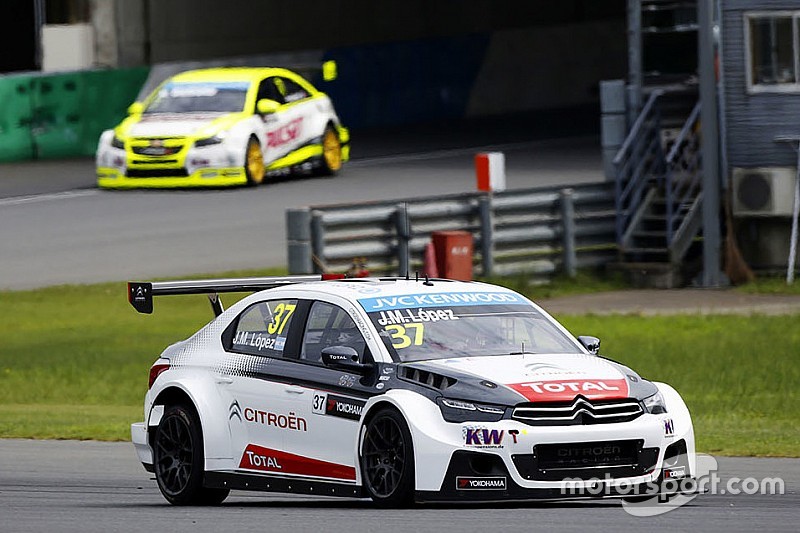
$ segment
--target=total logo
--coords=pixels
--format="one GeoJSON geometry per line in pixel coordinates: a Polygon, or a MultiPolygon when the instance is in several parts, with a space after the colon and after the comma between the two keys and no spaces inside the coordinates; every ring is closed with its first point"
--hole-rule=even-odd
{"type": "Polygon", "coordinates": [[[456,478],[456,490],[506,490],[506,477],[499,476],[497,477],[464,477],[460,476],[456,478]]]}
{"type": "Polygon", "coordinates": [[[555,401],[572,400],[579,394],[588,399],[599,399],[624,398],[628,396],[628,387],[626,379],[603,379],[589,380],[578,379],[574,380],[538,381],[512,384],[508,386],[524,396],[530,401],[555,401]]]}
{"type": "MultiPolygon", "coordinates": [[[[282,466],[279,464],[278,459],[274,457],[257,454],[247,449],[246,454],[247,461],[249,465],[245,463],[245,467],[260,469],[281,470],[282,466]]],[[[243,462],[244,464],[244,457],[243,462]]]]}

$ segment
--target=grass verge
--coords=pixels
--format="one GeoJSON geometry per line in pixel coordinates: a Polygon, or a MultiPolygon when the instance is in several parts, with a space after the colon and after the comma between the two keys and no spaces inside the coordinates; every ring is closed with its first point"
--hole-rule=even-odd
{"type": "MultiPolygon", "coordinates": [[[[137,314],[126,301],[124,282],[94,285],[57,287],[28,291],[0,293],[0,437],[123,440],[129,439],[129,424],[142,419],[141,407],[149,367],[166,345],[188,336],[212,317],[207,300],[196,296],[158,298],[154,316],[137,314]]],[[[698,451],[732,455],[800,456],[800,425],[789,406],[798,404],[800,333],[797,316],[680,316],[660,317],[572,315],[559,317],[574,334],[595,334],[603,339],[602,353],[631,366],[647,378],[670,383],[684,396],[694,417],[698,451]]],[[[618,281],[594,283],[590,280],[558,282],[550,288],[517,287],[536,298],[581,292],[581,283],[602,291],[620,287],[618,281]]],[[[214,276],[281,275],[275,270],[226,273],[214,276]]]]}

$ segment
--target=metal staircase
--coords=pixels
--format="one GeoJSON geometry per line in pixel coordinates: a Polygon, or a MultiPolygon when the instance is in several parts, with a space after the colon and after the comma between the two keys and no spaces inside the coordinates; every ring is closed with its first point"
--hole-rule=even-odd
{"type": "Polygon", "coordinates": [[[682,267],[686,256],[701,230],[701,203],[702,199],[700,154],[699,115],[700,106],[697,102],[675,137],[666,135],[662,123],[661,105],[665,92],[656,89],[650,95],[613,162],[616,174],[617,239],[620,252],[620,267],[632,274],[635,283],[665,288],[682,285],[682,267]]]}

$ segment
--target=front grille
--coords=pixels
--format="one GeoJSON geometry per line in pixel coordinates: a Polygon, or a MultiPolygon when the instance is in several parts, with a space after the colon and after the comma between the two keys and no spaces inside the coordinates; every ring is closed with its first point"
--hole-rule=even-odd
{"type": "Polygon", "coordinates": [[[643,448],[644,440],[628,440],[546,444],[534,445],[532,454],[513,454],[512,459],[521,476],[528,480],[559,481],[567,478],[580,479],[603,478],[607,475],[611,478],[633,477],[645,475],[654,469],[658,456],[658,448],[643,448]]]}
{"type": "Polygon", "coordinates": [[[153,157],[161,157],[169,155],[173,155],[181,151],[182,146],[154,146],[146,145],[144,146],[132,146],[132,150],[135,154],[153,157]]]}
{"type": "Polygon", "coordinates": [[[158,168],[156,169],[133,169],[129,168],[126,173],[126,176],[130,178],[146,178],[177,177],[187,177],[188,173],[185,168],[169,169],[158,168]]]}
{"type": "Polygon", "coordinates": [[[581,395],[569,402],[543,402],[518,404],[513,411],[512,418],[520,422],[530,425],[581,425],[626,422],[639,417],[643,412],[641,405],[637,400],[631,398],[604,400],[589,400],[581,395]]]}

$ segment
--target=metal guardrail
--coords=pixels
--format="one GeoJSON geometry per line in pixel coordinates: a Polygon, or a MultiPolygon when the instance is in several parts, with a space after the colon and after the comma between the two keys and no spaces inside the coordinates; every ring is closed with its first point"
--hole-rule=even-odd
{"type": "Polygon", "coordinates": [[[577,268],[603,265],[616,259],[614,188],[608,183],[563,186],[507,191],[492,194],[476,193],[347,204],[293,208],[287,210],[287,244],[290,274],[348,271],[355,258],[364,258],[367,269],[374,274],[405,274],[421,270],[423,252],[433,231],[462,230],[472,233],[475,245],[473,261],[481,276],[523,274],[546,278],[560,270],[572,276],[577,268]]]}

